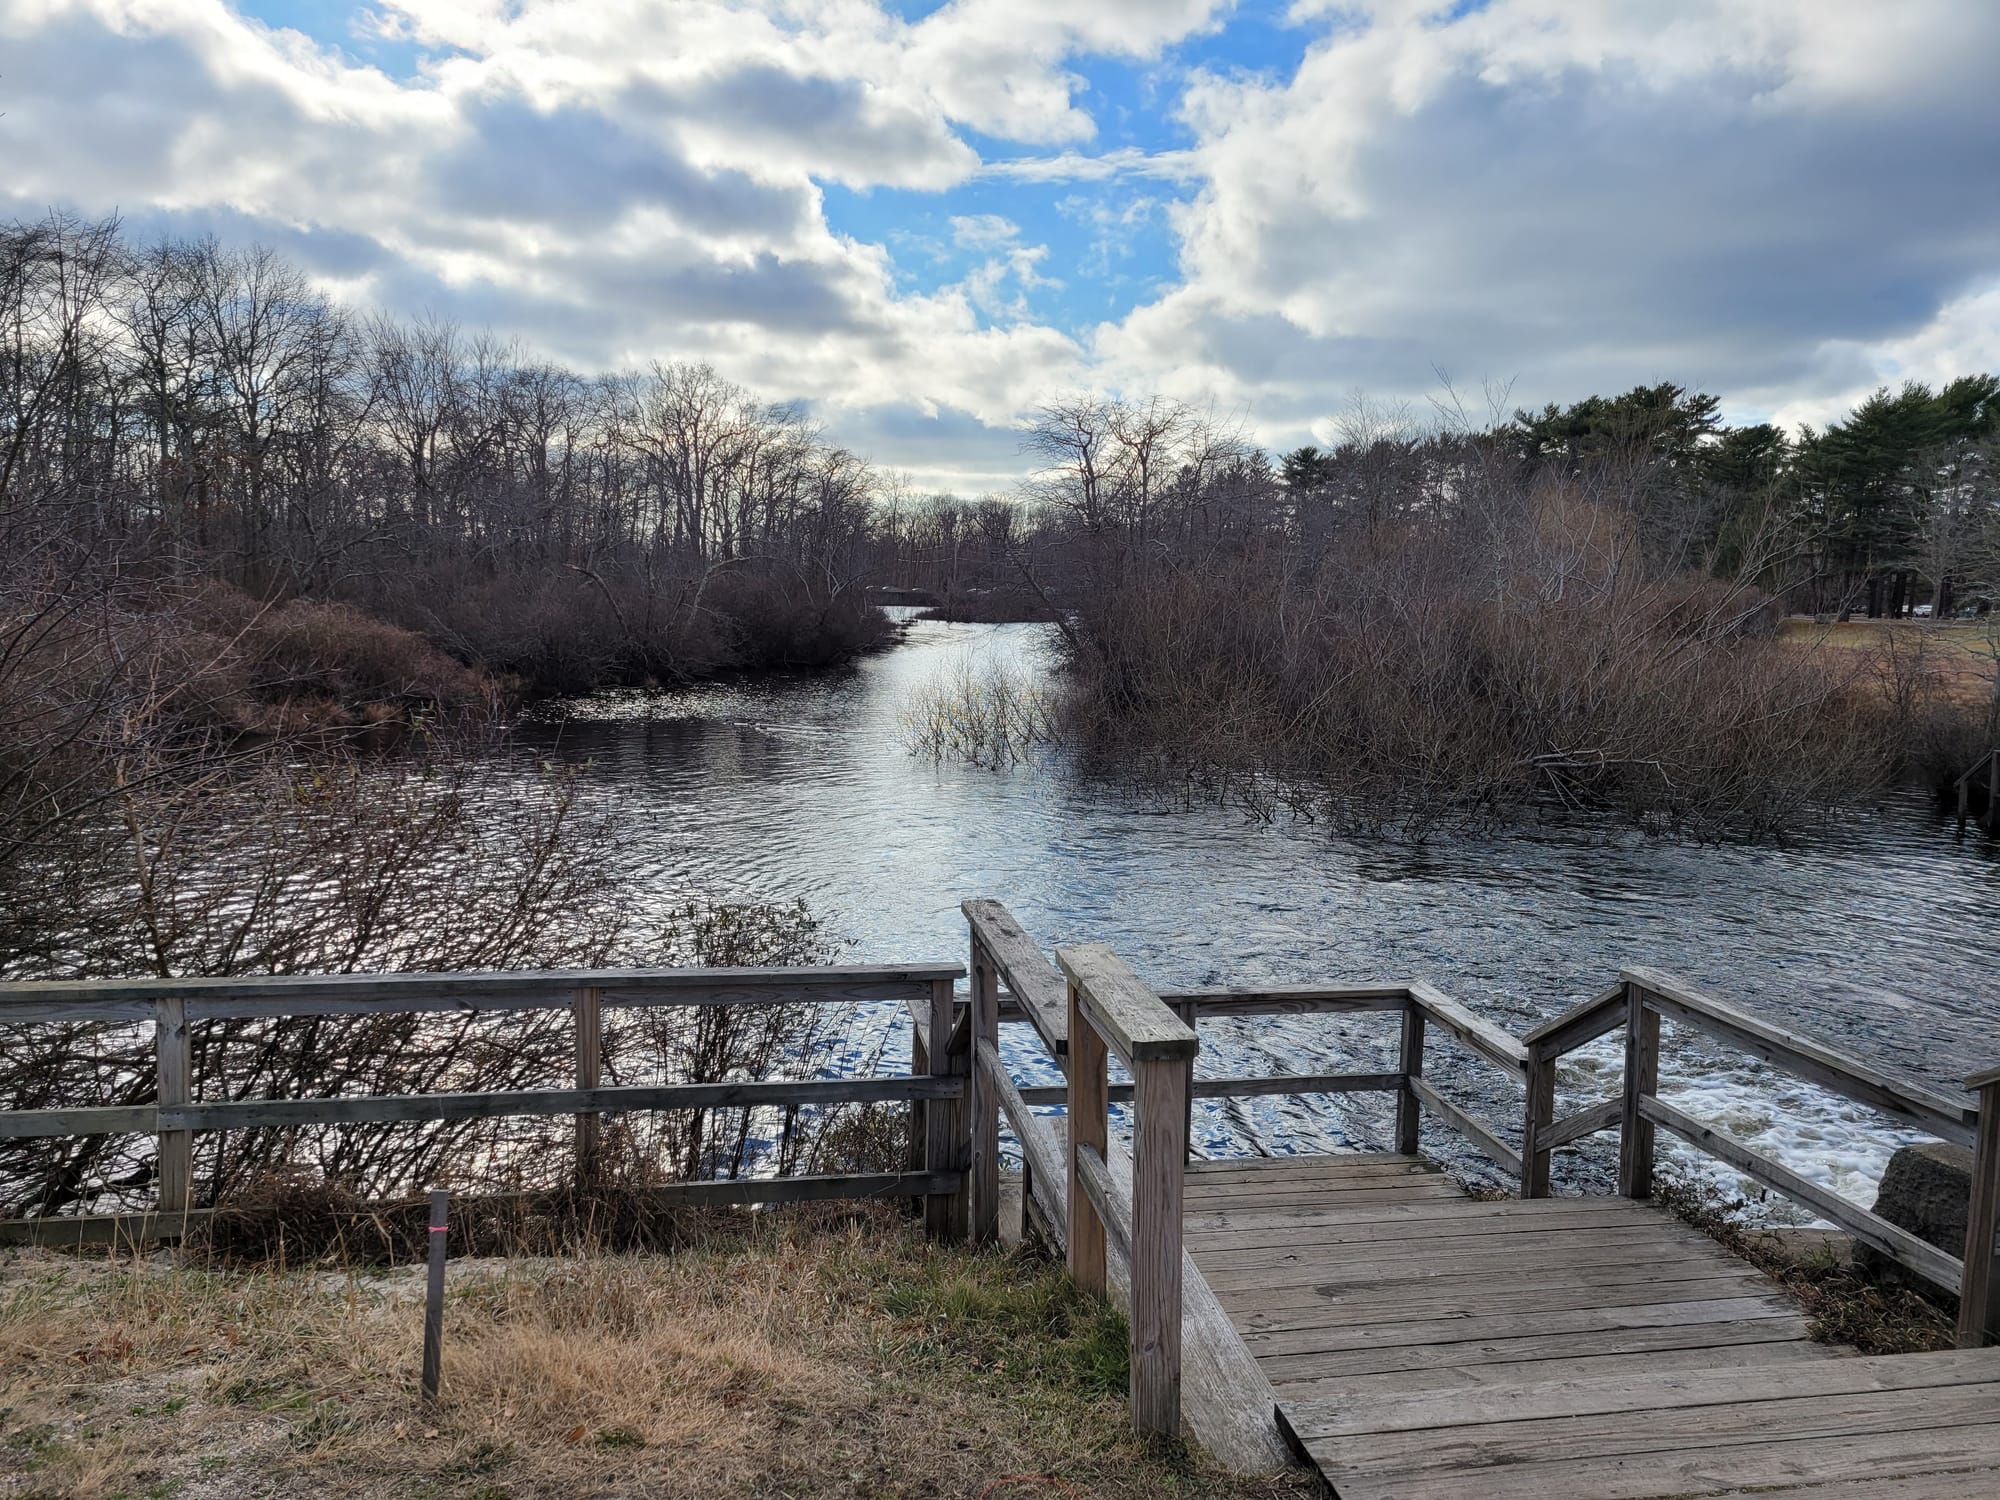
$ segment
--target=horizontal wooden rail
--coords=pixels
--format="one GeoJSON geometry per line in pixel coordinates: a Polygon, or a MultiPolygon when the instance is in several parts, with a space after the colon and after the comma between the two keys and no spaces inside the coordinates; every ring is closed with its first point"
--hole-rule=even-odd
{"type": "Polygon", "coordinates": [[[1420,1076],[1411,1076],[1408,1087],[1427,1109],[1438,1115],[1445,1123],[1469,1140],[1485,1154],[1517,1176],[1521,1173],[1521,1156],[1478,1120],[1444,1097],[1420,1076]]]}
{"type": "Polygon", "coordinates": [[[1527,1055],[1524,1045],[1513,1036],[1425,983],[1413,982],[1407,988],[1408,1002],[1419,1010],[1429,1023],[1448,1033],[1459,1042],[1517,1078],[1526,1075],[1527,1055]]]}
{"type": "Polygon", "coordinates": [[[189,1021],[201,1020],[441,1012],[496,1012],[568,1009],[579,989],[594,989],[605,1007],[863,1003],[920,1001],[936,980],[963,977],[963,966],[943,964],[751,969],[580,970],[501,973],[421,973],[28,982],[0,985],[0,1024],[64,1021],[143,1021],[156,1018],[162,1000],[179,1000],[189,1021]]]}
{"type": "Polygon", "coordinates": [[[1813,1183],[1722,1132],[1699,1122],[1652,1096],[1640,1096],[1637,1109],[1645,1119],[1664,1128],[1771,1189],[1835,1223],[1862,1242],[1947,1290],[1958,1292],[1963,1272],[1963,1263],[1889,1221],[1813,1183]]]}
{"type": "Polygon", "coordinates": [[[185,1130],[213,1131],[363,1123],[385,1123],[656,1110],[894,1102],[961,1098],[965,1090],[962,1078],[915,1076],[573,1089],[239,1101],[0,1113],[0,1139],[185,1130]]]}
{"type": "Polygon", "coordinates": [[[1614,1099],[1595,1104],[1553,1123],[1541,1136],[1544,1150],[1555,1150],[1604,1130],[1616,1129],[1621,1123],[1623,1112],[1622,1100],[1614,1099]]]}
{"type": "Polygon", "coordinates": [[[1130,1257],[1133,1238],[1132,1207],[1117,1186],[1105,1157],[1094,1145],[1086,1143],[1079,1146],[1077,1154],[1077,1178],[1100,1218],[1111,1245],[1121,1256],[1130,1257]]]}
{"type": "Polygon", "coordinates": [[[1191,1007],[1196,1015],[1204,1019],[1240,1016],[1323,1014],[1402,1011],[1407,1001],[1407,984],[1338,986],[1303,984],[1292,986],[1262,986],[1211,990],[1165,989],[1157,992],[1160,999],[1172,1008],[1191,1007]]]}
{"type": "Polygon", "coordinates": [[[1001,983],[1035,1026],[1053,1057],[1060,1061],[1068,1052],[1067,992],[1063,979],[1002,903],[988,899],[973,899],[960,903],[974,940],[990,959],[1001,983]]]}
{"type": "MultiPolygon", "coordinates": [[[[904,1172],[812,1175],[661,1184],[644,1190],[643,1196],[657,1207],[755,1206],[813,1201],[918,1198],[955,1189],[957,1173],[904,1172]]],[[[181,1238],[230,1212],[226,1209],[193,1209],[182,1213],[141,1213],[0,1219],[0,1245],[30,1244],[57,1247],[181,1238]]],[[[356,1214],[376,1214],[406,1204],[364,1204],[356,1214]]],[[[504,1194],[474,1201],[501,1203],[528,1195],[504,1194]]]]}
{"type": "Polygon", "coordinates": [[[1851,1055],[1765,1022],[1693,990],[1671,976],[1648,968],[1625,969],[1623,978],[1640,991],[1645,1005],[1664,1016],[1727,1042],[1807,1080],[1948,1141],[1965,1145],[1973,1144],[1977,1111],[1884,1073],[1851,1055]]]}
{"type": "MultiPolygon", "coordinates": [[[[1192,1080],[1188,1091],[1193,1098],[1223,1098],[1302,1094],[1331,1094],[1361,1092],[1395,1092],[1403,1086],[1401,1073],[1286,1075],[1192,1080]]],[[[1030,1106],[1047,1106],[1064,1104],[1067,1094],[1066,1086],[1032,1086],[1019,1089],[1020,1097],[1030,1106]]],[[[1135,1097],[1133,1084],[1111,1084],[1106,1091],[1109,1103],[1128,1103],[1135,1097]]]]}
{"type": "Polygon", "coordinates": [[[1622,982],[1597,996],[1530,1030],[1523,1039],[1526,1049],[1544,1048],[1552,1057],[1565,1054],[1622,1028],[1626,1021],[1626,991],[1622,982]]]}

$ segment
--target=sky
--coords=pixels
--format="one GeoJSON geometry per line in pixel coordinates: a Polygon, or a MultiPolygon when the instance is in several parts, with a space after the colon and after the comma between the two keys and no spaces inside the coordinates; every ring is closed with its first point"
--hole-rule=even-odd
{"type": "Polygon", "coordinates": [[[799,401],[839,440],[921,490],[1008,491],[1026,467],[1019,430],[1039,401],[1079,392],[1179,398],[1211,410],[1272,450],[1336,439],[1358,393],[1424,420],[1454,401],[1472,415],[1671,380],[1717,393],[1731,419],[1824,424],[1876,386],[2000,367],[2000,0],[950,0],[0,0],[0,219],[117,211],[135,236],[205,233],[275,246],[356,307],[447,315],[588,371],[701,359],[770,399],[799,401]]]}

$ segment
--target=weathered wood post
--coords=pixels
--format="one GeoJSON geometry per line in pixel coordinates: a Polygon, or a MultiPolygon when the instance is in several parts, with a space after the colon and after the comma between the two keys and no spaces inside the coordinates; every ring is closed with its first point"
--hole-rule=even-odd
{"type": "Polygon", "coordinates": [[[1660,1014],[1646,1004],[1643,987],[1629,981],[1625,984],[1627,999],[1627,1025],[1618,1189],[1621,1196],[1643,1200],[1652,1196],[1655,1149],[1655,1124],[1640,1113],[1640,1100],[1656,1095],[1658,1079],[1660,1014]]]}
{"type": "Polygon", "coordinates": [[[1175,1435],[1180,1431],[1184,1193],[1189,1132],[1189,1057],[1139,1058],[1132,1063],[1135,1085],[1133,1193],[1134,1218],[1131,1263],[1130,1358],[1132,1415],[1137,1430],[1175,1435]]]}
{"type": "Polygon", "coordinates": [[[1396,1101],[1396,1152],[1405,1155],[1417,1155],[1420,1143],[1421,1104],[1410,1084],[1410,1079],[1422,1077],[1425,1042],[1425,1018],[1419,1006],[1406,995],[1402,1012],[1400,1067],[1402,1082],[1396,1101]]]}
{"type": "MultiPolygon", "coordinates": [[[[161,1110],[185,1106],[192,1101],[192,1053],[184,998],[174,997],[155,1000],[156,1102],[161,1110]]],[[[162,1214],[185,1214],[192,1204],[192,1132],[184,1129],[162,1130],[157,1136],[157,1207],[162,1214]]]]}
{"type": "Polygon", "coordinates": [[[1085,945],[1058,949],[1057,958],[1069,981],[1069,1250],[1072,1275],[1089,1290],[1104,1292],[1107,1230],[1116,1236],[1129,1264],[1130,1401],[1135,1429],[1174,1436],[1180,1431],[1184,1243],[1183,1220],[1191,1068],[1199,1047],[1197,1035],[1106,947],[1085,945]],[[1108,1171],[1107,1058],[1115,1052],[1134,1078],[1132,1180],[1128,1199],[1108,1171]]]}
{"type": "Polygon", "coordinates": [[[1554,1122],[1556,1070],[1556,1052],[1548,1043],[1536,1041],[1528,1044],[1525,1079],[1526,1095],[1524,1107],[1520,1196],[1524,1199],[1549,1197],[1551,1189],[1551,1149],[1546,1142],[1547,1133],[1554,1122]]]}
{"type": "MultiPolygon", "coordinates": [[[[601,1086],[603,1053],[601,992],[597,987],[585,986],[577,990],[572,1001],[575,1041],[575,1086],[581,1090],[595,1090],[601,1086]]],[[[575,1116],[575,1170],[578,1190],[588,1190],[597,1182],[600,1166],[601,1122],[597,1112],[584,1112],[575,1116]]]]}
{"type": "Polygon", "coordinates": [[[1106,1044],[1087,1014],[1082,988],[1073,975],[1068,983],[1068,1034],[1070,1049],[1066,1099],[1068,1237],[1067,1268],[1079,1287],[1101,1296],[1107,1291],[1105,1225],[1097,1207],[1083,1185],[1078,1155],[1087,1145],[1103,1156],[1108,1142],[1108,1092],[1106,1044]]]}
{"type": "Polygon", "coordinates": [[[1960,1348],[1975,1348],[2000,1339],[2000,1247],[1996,1247],[1996,1228],[2000,1228],[2000,1067],[1971,1077],[1966,1086],[1979,1094],[1979,1109],[1961,1285],[1957,1341],[1960,1348]]]}
{"type": "Polygon", "coordinates": [[[971,938],[968,971],[971,1012],[971,1045],[968,1102],[970,1114],[970,1235],[976,1242],[989,1242],[997,1238],[999,1225],[999,1155],[998,1100],[988,1065],[999,1065],[998,974],[977,935],[971,938]]]}
{"type": "MultiPolygon", "coordinates": [[[[970,1146],[966,1130],[968,1100],[963,1097],[931,1100],[925,1110],[924,1165],[926,1171],[960,1173],[957,1189],[926,1196],[925,1216],[927,1233],[938,1239],[962,1239],[966,1233],[970,1146]]],[[[952,1049],[951,1040],[955,1018],[954,981],[948,977],[932,980],[928,1020],[930,1039],[927,1051],[927,1071],[934,1077],[966,1076],[971,1048],[952,1049]]]]}

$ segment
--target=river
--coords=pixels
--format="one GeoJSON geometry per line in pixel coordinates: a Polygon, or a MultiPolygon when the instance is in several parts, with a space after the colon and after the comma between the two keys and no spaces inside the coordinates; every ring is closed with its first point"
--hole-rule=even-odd
{"type": "MultiPolygon", "coordinates": [[[[962,898],[999,897],[1043,944],[1102,940],[1159,986],[1424,979],[1517,1033],[1608,986],[1625,963],[1666,968],[1731,1002],[1956,1095],[1964,1075],[2000,1061],[2000,859],[1989,840],[1959,841],[1926,797],[1904,794],[1778,847],[1705,847],[1569,829],[1412,845],[1349,839],[1305,821],[1258,822],[1224,806],[1167,807],[1078,775],[1058,754],[1000,771],[940,764],[909,754],[900,715],[915,689],[970,658],[1042,670],[1044,628],[913,622],[902,644],[836,676],[707,685],[679,692],[609,692],[563,703],[523,727],[522,751],[591,761],[591,790],[631,823],[636,864],[627,874],[663,904],[691,889],[742,899],[804,900],[847,941],[849,962],[963,958],[962,898]]],[[[1668,1026],[1662,1096],[1863,1204],[1902,1135],[1869,1111],[1668,1026]]],[[[1251,1018],[1204,1024],[1201,1072],[1315,1072],[1390,1065],[1394,1024],[1381,1017],[1251,1018]]],[[[1344,1147],[1387,1147],[1383,1095],[1198,1105],[1195,1144],[1206,1155],[1344,1147]]],[[[1496,1122],[1518,1123],[1519,1088],[1440,1042],[1426,1069],[1496,1122]]],[[[1558,1084],[1565,1107],[1610,1093],[1623,1055],[1610,1038],[1569,1061],[1558,1084]]],[[[1557,1184],[1604,1186],[1615,1147],[1601,1136],[1581,1158],[1558,1157],[1557,1184]]],[[[1457,1137],[1427,1120],[1424,1147],[1471,1176],[1498,1179],[1457,1137]]],[[[1016,1077],[1054,1077],[1028,1038],[1007,1027],[1016,1077]]],[[[858,1021],[851,1056],[867,1057],[897,1020],[877,1014],[858,1021]]]]}

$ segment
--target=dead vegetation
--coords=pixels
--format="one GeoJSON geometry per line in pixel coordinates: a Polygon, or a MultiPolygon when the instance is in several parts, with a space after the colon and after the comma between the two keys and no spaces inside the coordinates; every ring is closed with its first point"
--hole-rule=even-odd
{"type": "Polygon", "coordinates": [[[1798,1254],[1776,1235],[1747,1226],[1740,1216],[1747,1203],[1704,1180],[1662,1174],[1655,1182],[1655,1199],[1669,1212],[1702,1231],[1779,1282],[1801,1304],[1811,1320],[1812,1337],[1822,1342],[1851,1347],[1865,1355],[1915,1353],[1955,1347],[1955,1306],[1907,1286],[1864,1277],[1846,1256],[1822,1245],[1798,1254]]]}
{"type": "Polygon", "coordinates": [[[420,1271],[220,1269],[188,1259],[88,1260],[25,1252],[0,1261],[0,1495],[95,1500],[129,1496],[415,1497],[726,1496],[1306,1496],[1305,1479],[1234,1482],[1185,1449],[1147,1447],[1131,1433],[1123,1401],[1125,1328],[1114,1314],[1076,1292],[1055,1265],[1023,1254],[934,1246],[897,1214],[817,1211],[716,1217],[678,1254],[454,1262],[448,1290],[442,1404],[424,1412],[414,1398],[421,1337],[420,1271]]]}

